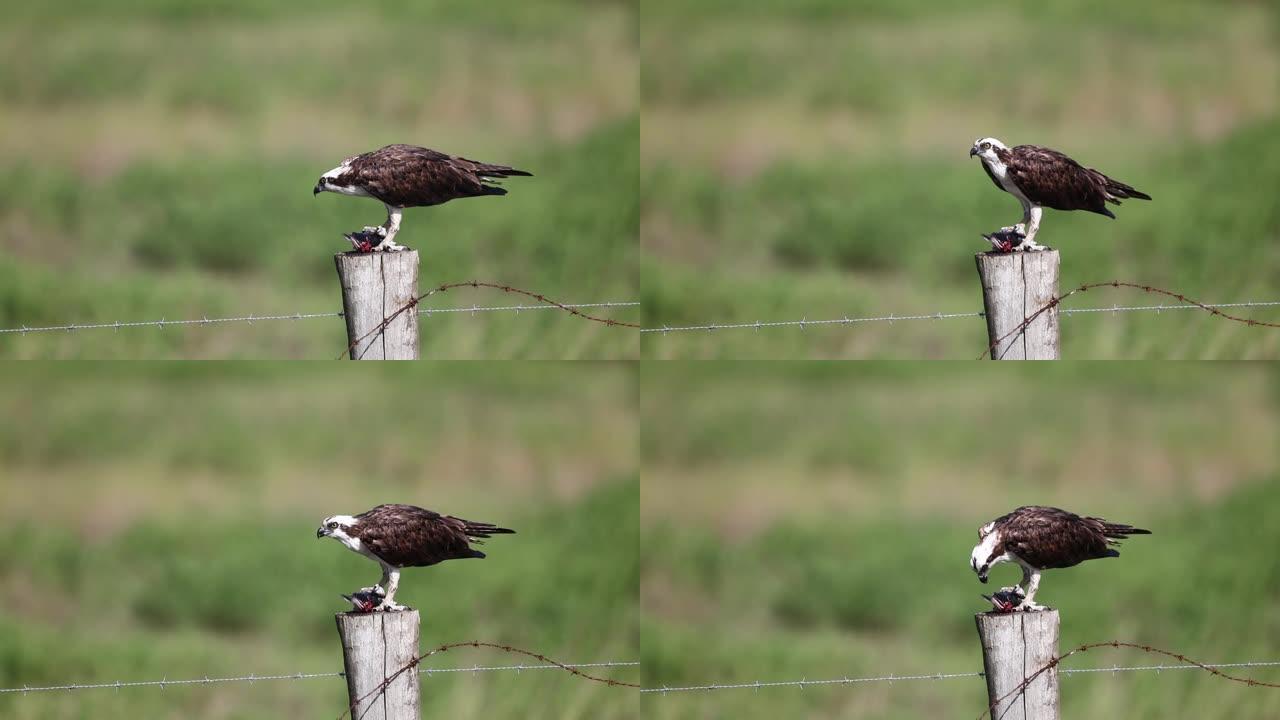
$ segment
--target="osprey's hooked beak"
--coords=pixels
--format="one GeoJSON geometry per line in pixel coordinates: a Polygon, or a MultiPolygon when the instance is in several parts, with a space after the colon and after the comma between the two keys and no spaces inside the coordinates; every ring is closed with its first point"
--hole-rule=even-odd
{"type": "Polygon", "coordinates": [[[978,579],[985,585],[988,581],[988,576],[989,566],[984,565],[980,568],[976,565],[976,561],[972,561],[971,565],[976,573],[978,574],[978,579]]]}
{"type": "Polygon", "coordinates": [[[322,526],[316,530],[316,538],[321,538],[327,535],[326,529],[322,526]]]}
{"type": "Polygon", "coordinates": [[[313,196],[318,194],[323,191],[322,185],[318,182],[315,186],[313,190],[313,196]]]}
{"type": "Polygon", "coordinates": [[[972,147],[969,153],[969,157],[972,157],[978,154],[978,151],[976,146],[972,147]]]}

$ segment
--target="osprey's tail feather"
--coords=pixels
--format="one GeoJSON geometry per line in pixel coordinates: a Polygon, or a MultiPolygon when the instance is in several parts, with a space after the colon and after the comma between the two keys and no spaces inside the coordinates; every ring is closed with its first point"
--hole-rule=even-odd
{"type": "Polygon", "coordinates": [[[1120,199],[1133,199],[1152,200],[1150,196],[1126,184],[1099,173],[1099,175],[1103,182],[1104,188],[1107,194],[1107,201],[1116,204],[1120,204],[1120,199]]]}
{"type": "Polygon", "coordinates": [[[481,177],[495,177],[500,178],[516,176],[532,176],[532,173],[507,166],[485,163],[471,160],[464,158],[461,159],[472,164],[475,174],[481,177]]]}
{"type": "Polygon", "coordinates": [[[1129,525],[1114,523],[1104,522],[1103,527],[1103,535],[1110,541],[1114,541],[1123,539],[1130,535],[1151,534],[1149,530],[1134,527],[1129,525]]]}
{"type": "Polygon", "coordinates": [[[470,537],[477,538],[487,538],[495,534],[514,534],[515,530],[499,527],[493,524],[480,522],[470,521],[459,518],[453,518],[462,522],[465,534],[470,537]]]}

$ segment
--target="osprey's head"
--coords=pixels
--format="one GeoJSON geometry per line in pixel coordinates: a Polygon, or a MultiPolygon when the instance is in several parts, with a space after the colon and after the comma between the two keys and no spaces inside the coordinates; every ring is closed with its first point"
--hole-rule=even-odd
{"type": "Polygon", "coordinates": [[[1000,543],[999,533],[994,531],[995,523],[991,522],[979,528],[979,542],[973,549],[971,553],[971,566],[981,582],[985,584],[988,580],[988,574],[992,566],[1008,559],[1007,555],[1002,551],[997,554],[997,548],[1000,543]]]}
{"type": "Polygon", "coordinates": [[[995,150],[1008,148],[998,139],[991,137],[977,139],[973,144],[969,153],[970,157],[977,156],[988,162],[998,162],[998,157],[995,150]]]}
{"type": "Polygon", "coordinates": [[[354,540],[347,532],[355,523],[355,518],[348,515],[337,515],[325,518],[316,532],[316,538],[333,537],[349,547],[354,540]]]}

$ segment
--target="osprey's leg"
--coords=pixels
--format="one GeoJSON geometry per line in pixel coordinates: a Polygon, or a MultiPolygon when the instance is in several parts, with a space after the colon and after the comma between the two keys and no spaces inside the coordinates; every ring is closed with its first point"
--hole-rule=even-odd
{"type": "Polygon", "coordinates": [[[378,609],[386,611],[403,610],[407,608],[394,602],[394,596],[398,588],[400,570],[392,567],[389,571],[389,580],[386,589],[386,595],[378,609]]]}
{"type": "Polygon", "coordinates": [[[377,585],[363,588],[359,592],[368,593],[376,593],[382,595],[386,595],[388,586],[393,570],[390,566],[384,564],[382,567],[382,577],[380,581],[377,585]]]}
{"type": "MultiPolygon", "coordinates": [[[[1006,226],[1001,228],[1000,233],[1006,233],[1016,232],[1020,235],[1027,236],[1027,225],[1032,217],[1032,207],[1024,198],[1018,197],[1023,209],[1023,216],[1022,220],[1019,224],[1012,226],[1006,226]]],[[[1015,248],[1019,250],[1026,249],[1025,243],[1015,248]]]]}
{"type": "Polygon", "coordinates": [[[1034,596],[1037,592],[1040,579],[1040,571],[1036,570],[1029,570],[1024,567],[1024,577],[1029,574],[1029,579],[1024,579],[1024,583],[1025,597],[1019,608],[1027,611],[1044,610],[1046,606],[1039,605],[1034,602],[1034,596]]]}
{"type": "Polygon", "coordinates": [[[377,246],[376,250],[386,252],[397,251],[407,249],[403,246],[399,245],[394,242],[394,238],[400,229],[402,213],[402,209],[387,205],[388,219],[380,228],[380,234],[384,235],[384,240],[377,246]]]}
{"type": "Polygon", "coordinates": [[[1043,212],[1042,207],[1036,206],[1029,209],[1025,233],[1026,237],[1021,246],[1022,249],[1029,251],[1040,250],[1045,249],[1045,247],[1037,244],[1034,240],[1039,228],[1043,212]]]}
{"type": "Polygon", "coordinates": [[[999,592],[1010,594],[1019,594],[1025,597],[1028,595],[1028,588],[1032,581],[1033,575],[1033,571],[1028,567],[1019,563],[1022,573],[1022,579],[1018,585],[1012,586],[1002,587],[999,592]]]}

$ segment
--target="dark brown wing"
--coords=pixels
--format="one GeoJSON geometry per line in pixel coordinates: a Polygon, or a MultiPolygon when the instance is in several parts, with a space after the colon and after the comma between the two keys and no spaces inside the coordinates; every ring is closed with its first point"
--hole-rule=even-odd
{"type": "Polygon", "coordinates": [[[1005,548],[1036,568],[1061,568],[1070,567],[1086,560],[1119,555],[1116,551],[1109,548],[1103,522],[1093,518],[1085,518],[1057,508],[1038,506],[1024,506],[1004,517],[1008,519],[1000,529],[1005,548]]]}
{"type": "Polygon", "coordinates": [[[467,522],[415,506],[400,504],[389,504],[378,506],[357,516],[351,531],[373,553],[387,563],[397,567],[429,566],[451,559],[484,557],[483,553],[471,548],[467,522]]]}
{"type": "Polygon", "coordinates": [[[479,162],[412,145],[396,144],[358,156],[350,163],[352,178],[356,183],[368,189],[371,195],[387,204],[398,207],[430,206],[465,197],[507,194],[503,188],[485,184],[486,179],[531,174],[510,167],[479,162]]]}
{"type": "Polygon", "coordinates": [[[1012,180],[1033,204],[1060,210],[1085,210],[1115,217],[1105,206],[1107,178],[1097,171],[1084,167],[1068,156],[1055,150],[1033,145],[1019,145],[1010,150],[1006,161],[1012,180]]]}

